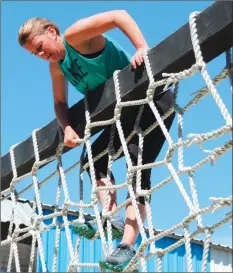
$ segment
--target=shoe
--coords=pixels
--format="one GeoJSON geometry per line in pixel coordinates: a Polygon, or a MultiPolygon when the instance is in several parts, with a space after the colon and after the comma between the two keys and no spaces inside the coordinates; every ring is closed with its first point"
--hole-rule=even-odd
{"type": "MultiPolygon", "coordinates": [[[[85,221],[85,223],[81,223],[75,224],[73,228],[74,232],[78,234],[78,235],[86,238],[90,240],[90,239],[99,238],[100,236],[98,229],[97,221],[98,220],[95,219],[91,220],[85,221]]],[[[123,235],[124,231],[124,222],[122,218],[118,216],[113,216],[110,221],[112,225],[112,238],[115,239],[121,239],[123,235]]],[[[106,219],[103,228],[104,226],[104,231],[106,238],[107,236],[107,223],[106,219]]]]}
{"type": "Polygon", "coordinates": [[[136,253],[136,252],[133,248],[128,245],[124,243],[122,243],[118,245],[118,246],[110,256],[109,256],[104,260],[99,262],[101,268],[110,270],[115,271],[122,271],[129,263],[132,259],[136,253]]]}

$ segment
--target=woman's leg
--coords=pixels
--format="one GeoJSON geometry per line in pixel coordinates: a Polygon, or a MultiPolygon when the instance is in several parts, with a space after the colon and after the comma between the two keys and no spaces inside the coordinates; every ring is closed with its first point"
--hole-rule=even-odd
{"type": "MultiPolygon", "coordinates": [[[[108,152],[98,160],[94,162],[94,167],[96,182],[97,187],[107,185],[107,183],[111,183],[113,186],[115,183],[114,178],[112,173],[109,174],[110,176],[110,180],[109,182],[107,178],[108,174],[108,152]]],[[[100,135],[93,143],[91,146],[92,154],[92,160],[107,148],[109,143],[111,131],[111,127],[109,126],[104,129],[104,130],[100,135]]],[[[116,206],[116,194],[115,190],[111,190],[109,194],[110,196],[110,202],[108,208],[109,211],[115,210],[116,206]]],[[[103,208],[105,203],[106,197],[106,192],[104,191],[99,191],[98,194],[98,199],[102,208],[103,208]]],[[[87,153],[86,153],[83,160],[83,165],[85,165],[88,161],[88,157],[87,153]]],[[[90,169],[88,166],[87,171],[88,173],[91,180],[91,176],[90,169]]]]}
{"type": "MultiPolygon", "coordinates": [[[[156,159],[160,152],[166,139],[159,124],[154,130],[144,137],[144,141],[142,157],[142,164],[153,163],[156,159]]],[[[124,234],[122,242],[132,246],[134,245],[136,240],[139,233],[139,229],[136,217],[135,209],[131,202],[126,209],[126,217],[124,234]]],[[[161,116],[169,110],[172,106],[173,100],[172,93],[168,91],[157,97],[154,102],[161,116]]],[[[148,105],[144,105],[144,109],[139,125],[143,131],[153,124],[156,120],[152,111],[148,105]]],[[[132,143],[130,143],[128,147],[133,165],[137,165],[139,150],[138,139],[134,138],[132,143]]],[[[150,179],[151,173],[151,169],[147,169],[141,171],[141,188],[144,190],[149,190],[151,187],[151,183],[150,179]]],[[[142,221],[143,223],[146,217],[145,202],[144,197],[138,197],[137,200],[142,221]]],[[[167,129],[169,132],[175,116],[173,112],[164,122],[167,129]]],[[[133,179],[133,184],[134,192],[136,192],[136,173],[133,179]]]]}

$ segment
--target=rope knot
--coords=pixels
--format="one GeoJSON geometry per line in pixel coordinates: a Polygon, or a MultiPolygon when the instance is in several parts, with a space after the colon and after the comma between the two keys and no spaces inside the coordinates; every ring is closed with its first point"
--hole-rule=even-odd
{"type": "Polygon", "coordinates": [[[39,161],[35,161],[32,168],[31,173],[32,175],[36,175],[38,171],[40,164],[40,162],[39,161]]]}

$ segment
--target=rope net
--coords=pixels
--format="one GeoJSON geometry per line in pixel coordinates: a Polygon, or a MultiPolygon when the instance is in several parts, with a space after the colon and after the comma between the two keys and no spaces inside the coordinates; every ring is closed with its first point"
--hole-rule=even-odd
{"type": "Polygon", "coordinates": [[[59,144],[55,155],[44,160],[40,160],[38,149],[36,130],[32,134],[35,157],[35,161],[31,172],[19,177],[17,173],[14,154],[15,144],[10,150],[13,177],[9,189],[3,191],[1,201],[10,198],[13,205],[12,215],[6,240],[2,241],[1,246],[10,245],[10,251],[7,272],[11,271],[14,258],[17,273],[21,271],[17,244],[22,240],[30,236],[32,237],[30,261],[28,272],[32,272],[36,254],[36,244],[38,248],[38,254],[40,258],[43,272],[47,272],[48,270],[41,238],[41,233],[56,227],[52,271],[56,271],[60,235],[61,229],[65,229],[70,258],[70,262],[67,271],[79,270],[86,267],[99,268],[99,264],[91,263],[81,263],[79,254],[81,238],[78,237],[75,246],[72,244],[70,227],[85,220],[85,209],[93,209],[97,222],[104,254],[106,256],[113,251],[112,229],[109,219],[123,208],[131,201],[136,211],[136,216],[142,240],[134,257],[124,271],[129,272],[141,267],[142,272],[147,272],[147,259],[156,256],[157,260],[157,271],[162,272],[162,259],[165,254],[181,246],[185,245],[188,272],[193,272],[191,253],[191,240],[199,234],[203,234],[204,241],[201,271],[205,273],[212,233],[232,219],[232,213],[226,213],[222,219],[210,226],[203,224],[203,215],[232,206],[232,196],[210,198],[211,204],[202,208],[200,206],[194,178],[196,170],[208,163],[214,163],[223,155],[232,149],[232,139],[228,140],[222,146],[218,146],[210,151],[204,151],[206,156],[191,166],[184,166],[184,148],[198,144],[201,148],[203,143],[232,133],[232,118],[217,90],[216,86],[223,80],[229,78],[232,92],[233,69],[231,50],[226,51],[226,65],[219,75],[211,79],[206,69],[199,43],[196,22],[197,12],[190,14],[190,31],[196,62],[190,68],[179,73],[163,73],[163,79],[158,81],[154,80],[147,51],[145,52],[144,59],[146,69],[149,80],[149,85],[144,99],[131,101],[121,101],[120,93],[121,85],[118,77],[119,71],[115,71],[114,76],[116,102],[113,119],[97,122],[91,122],[87,99],[85,97],[85,114],[86,118],[85,135],[81,141],[87,149],[88,163],[80,167],[80,202],[72,202],[69,194],[66,177],[69,172],[81,164],[79,162],[65,170],[62,161],[63,142],[59,144]],[[152,194],[173,180],[186,204],[189,212],[180,222],[165,230],[155,235],[149,198],[152,194]],[[200,101],[208,95],[212,97],[225,123],[219,128],[206,133],[190,134],[186,140],[183,135],[183,119],[186,112],[200,101]],[[144,137],[152,131],[156,126],[160,126],[167,140],[168,149],[163,160],[148,164],[142,164],[142,153],[139,153],[137,166],[133,166],[129,155],[127,144],[136,133],[139,138],[139,149],[143,150],[144,137]],[[122,150],[128,166],[126,180],[122,185],[111,185],[109,176],[107,185],[97,187],[94,167],[94,163],[107,153],[109,158],[108,173],[112,171],[112,164],[119,156],[122,150]],[[109,143],[109,147],[96,157],[92,157],[91,140],[91,129],[95,127],[111,125],[118,131],[122,147],[117,151],[111,154],[113,138],[109,143]],[[177,102],[178,89],[180,81],[192,76],[196,73],[200,74],[207,85],[193,94],[193,98],[183,107],[179,106],[177,102]],[[24,228],[20,228],[19,220],[17,214],[17,206],[18,198],[30,188],[34,190],[35,198],[32,202],[33,215],[31,219],[31,226],[24,228]],[[54,212],[48,215],[44,215],[41,203],[40,188],[57,174],[59,175],[54,212]],[[149,190],[141,190],[141,171],[146,169],[155,168],[161,166],[165,166],[171,174],[149,190]],[[158,86],[164,86],[165,92],[169,87],[174,86],[174,106],[163,116],[160,115],[153,101],[155,91],[158,86]],[[141,105],[133,132],[125,139],[120,118],[122,109],[130,106],[141,105]],[[112,212],[108,211],[109,197],[109,190],[118,190],[123,188],[128,188],[130,197],[112,212]],[[139,126],[140,116],[145,104],[149,105],[157,121],[143,132],[139,126]],[[175,111],[177,113],[178,127],[178,141],[174,142],[163,121],[175,111]],[[183,237],[172,245],[163,249],[155,246],[156,241],[173,233],[179,229],[183,231],[183,237]],[[84,203],[84,191],[83,180],[84,172],[89,167],[92,184],[91,199],[90,203],[84,203]],[[99,191],[105,191],[108,195],[102,213],[102,217],[106,218],[108,234],[106,239],[99,210],[97,196],[99,191]],[[39,182],[38,169],[52,161],[57,161],[57,170],[43,180],[39,182]],[[145,231],[136,200],[140,196],[145,197],[145,205],[147,213],[148,234],[145,231]],[[32,177],[32,184],[18,192],[16,190],[16,184],[27,177],[32,177]],[[79,209],[79,218],[74,220],[68,220],[68,210],[71,206],[79,209]],[[191,195],[186,190],[181,179],[182,174],[188,174],[191,195]],[[178,166],[176,169],[172,161],[176,151],[178,155],[178,166]],[[136,173],[136,193],[133,189],[132,178],[136,173]],[[59,208],[62,189],[64,194],[64,204],[59,208]],[[51,224],[40,226],[47,219],[52,219],[51,224]],[[191,232],[190,225],[196,221],[195,230],[191,232]],[[62,217],[62,224],[57,221],[58,217],[62,217]],[[150,250],[145,254],[146,249],[150,250]]]}

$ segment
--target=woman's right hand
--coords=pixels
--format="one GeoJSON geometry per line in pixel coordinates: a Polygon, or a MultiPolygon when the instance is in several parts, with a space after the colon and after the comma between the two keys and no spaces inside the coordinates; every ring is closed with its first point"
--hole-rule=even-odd
{"type": "Polygon", "coordinates": [[[64,145],[68,147],[75,147],[80,145],[79,140],[80,139],[78,135],[76,133],[72,128],[71,126],[67,126],[64,131],[64,145]]]}

